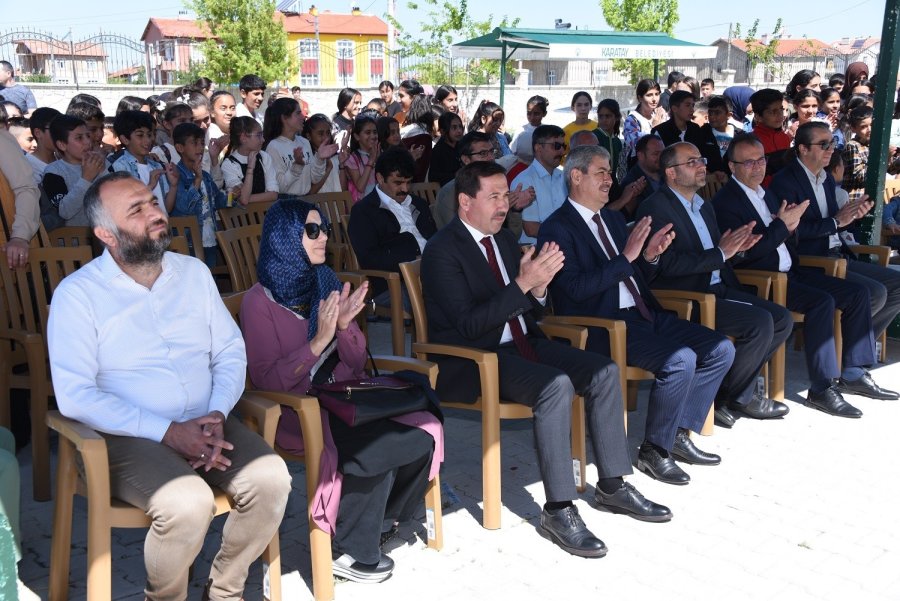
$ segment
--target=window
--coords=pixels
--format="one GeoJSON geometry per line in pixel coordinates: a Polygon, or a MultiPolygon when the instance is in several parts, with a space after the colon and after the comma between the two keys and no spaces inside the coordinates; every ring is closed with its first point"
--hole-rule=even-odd
{"type": "Polygon", "coordinates": [[[354,42],[351,40],[339,40],[336,42],[337,62],[337,84],[343,87],[348,87],[354,85],[354,42]]]}
{"type": "Polygon", "coordinates": [[[376,86],[384,79],[384,43],[381,41],[369,41],[370,80],[371,85],[376,86]]]}
{"type": "Polygon", "coordinates": [[[66,68],[65,67],[65,61],[61,60],[57,60],[56,62],[57,64],[57,68],[62,69],[66,68]]]}
{"type": "Polygon", "coordinates": [[[552,85],[551,86],[556,84],[556,77],[557,77],[555,69],[549,69],[547,72],[547,81],[548,85],[552,85]]]}
{"type": "Polygon", "coordinates": [[[163,56],[164,60],[170,61],[174,60],[174,42],[166,40],[167,41],[159,41],[160,46],[159,50],[161,55],[163,56]]]}
{"type": "Polygon", "coordinates": [[[301,39],[298,44],[298,54],[301,62],[300,75],[300,83],[302,87],[315,86],[319,86],[319,49],[316,39],[301,39]]]}
{"type": "Polygon", "coordinates": [[[197,64],[205,62],[205,57],[203,53],[201,45],[198,43],[191,42],[189,45],[190,62],[193,64],[197,64]]]}
{"type": "Polygon", "coordinates": [[[89,59],[85,61],[85,66],[87,70],[96,70],[97,68],[97,61],[92,59],[89,59]]]}

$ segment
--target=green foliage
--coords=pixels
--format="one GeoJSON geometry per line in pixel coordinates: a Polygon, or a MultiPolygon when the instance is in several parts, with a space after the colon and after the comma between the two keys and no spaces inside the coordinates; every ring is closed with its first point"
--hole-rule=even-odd
{"type": "Polygon", "coordinates": [[[21,83],[51,83],[52,81],[51,76],[43,74],[23,74],[16,77],[17,81],[21,83]]]}
{"type": "MultiPolygon", "coordinates": [[[[678,10],[678,0],[599,0],[605,21],[614,31],[653,32],[662,32],[671,36],[679,19],[678,10]]],[[[649,59],[614,59],[613,64],[614,70],[629,74],[629,81],[635,85],[640,79],[653,77],[653,61],[649,59]]],[[[660,60],[660,71],[664,66],[664,62],[660,60]]]]}
{"type": "Polygon", "coordinates": [[[147,76],[145,67],[141,66],[138,70],[136,74],[131,78],[131,83],[135,85],[147,85],[147,76]]]}
{"type": "Polygon", "coordinates": [[[186,0],[201,22],[205,23],[214,38],[203,42],[203,50],[206,60],[203,74],[221,84],[236,84],[244,74],[255,73],[267,82],[280,81],[293,81],[297,73],[297,61],[295,49],[289,47],[287,34],[281,23],[275,19],[275,0],[186,0]]]}
{"type": "Polygon", "coordinates": [[[186,71],[176,71],[174,75],[174,83],[179,86],[191,84],[201,77],[208,77],[211,79],[216,79],[210,75],[206,63],[202,62],[196,62],[190,59],[188,70],[186,71]]]}
{"type": "Polygon", "coordinates": [[[734,37],[743,40],[747,48],[746,52],[749,65],[748,82],[752,83],[753,72],[757,64],[763,64],[766,70],[774,73],[776,61],[778,41],[780,40],[782,31],[782,19],[778,18],[770,39],[765,44],[757,39],[759,19],[755,20],[753,24],[748,30],[746,36],[741,39],[741,28],[740,23],[735,24],[734,37]]]}
{"type": "Polygon", "coordinates": [[[469,13],[467,0],[461,0],[457,3],[446,0],[423,0],[423,6],[411,1],[406,5],[415,12],[424,7],[427,11],[419,27],[425,37],[414,39],[396,19],[388,18],[397,30],[401,73],[414,72],[422,83],[438,85],[468,81],[470,85],[483,85],[499,79],[501,61],[472,59],[463,66],[458,60],[451,63],[449,56],[449,46],[454,43],[488,34],[496,27],[516,27],[520,19],[516,18],[511,21],[505,16],[498,24],[492,24],[493,14],[483,21],[476,21],[469,13]]]}

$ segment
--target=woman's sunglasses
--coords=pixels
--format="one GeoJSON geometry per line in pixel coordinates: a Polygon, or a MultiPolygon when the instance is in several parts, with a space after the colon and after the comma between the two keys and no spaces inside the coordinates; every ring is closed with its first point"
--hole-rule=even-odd
{"type": "Polygon", "coordinates": [[[332,228],[330,224],[309,223],[305,223],[303,227],[307,237],[312,240],[317,239],[321,233],[325,233],[326,237],[332,237],[332,228]]]}

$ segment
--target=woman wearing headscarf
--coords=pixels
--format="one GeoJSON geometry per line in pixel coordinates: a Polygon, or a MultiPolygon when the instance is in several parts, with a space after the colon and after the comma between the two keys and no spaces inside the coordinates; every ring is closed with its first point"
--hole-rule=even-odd
{"type": "Polygon", "coordinates": [[[738,130],[742,130],[748,132],[752,131],[752,108],[748,117],[748,108],[750,105],[750,98],[755,91],[754,89],[748,86],[732,86],[727,88],[723,91],[723,95],[731,102],[733,119],[732,123],[738,130]]]}
{"type": "Polygon", "coordinates": [[[853,88],[857,82],[869,79],[869,67],[863,62],[858,61],[849,64],[845,73],[845,84],[841,94],[845,100],[851,98],[853,88]]]}
{"type": "MultiPolygon", "coordinates": [[[[349,284],[341,285],[334,272],[323,263],[330,228],[314,205],[295,200],[281,200],[268,209],[263,228],[257,269],[259,280],[244,296],[241,313],[251,381],[256,388],[306,394],[312,383],[365,377],[366,340],[354,320],[363,306],[368,287],[366,283],[351,293],[349,284]]],[[[319,486],[315,492],[313,520],[332,536],[334,574],[358,582],[379,582],[390,576],[394,561],[380,550],[382,536],[395,532],[397,523],[412,518],[429,480],[437,472],[443,452],[441,423],[430,412],[417,412],[351,427],[322,409],[324,448],[320,465],[319,486]]],[[[283,405],[275,441],[284,449],[301,455],[304,447],[297,413],[283,405]]]]}

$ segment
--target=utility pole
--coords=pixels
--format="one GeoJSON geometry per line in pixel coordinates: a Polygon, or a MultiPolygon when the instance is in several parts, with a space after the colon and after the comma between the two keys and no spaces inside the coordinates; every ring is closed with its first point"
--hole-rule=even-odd
{"type": "Polygon", "coordinates": [[[394,23],[396,8],[395,0],[387,0],[388,32],[388,46],[386,78],[389,81],[396,82],[396,62],[398,57],[396,56],[395,39],[396,31],[395,33],[394,23]]]}

